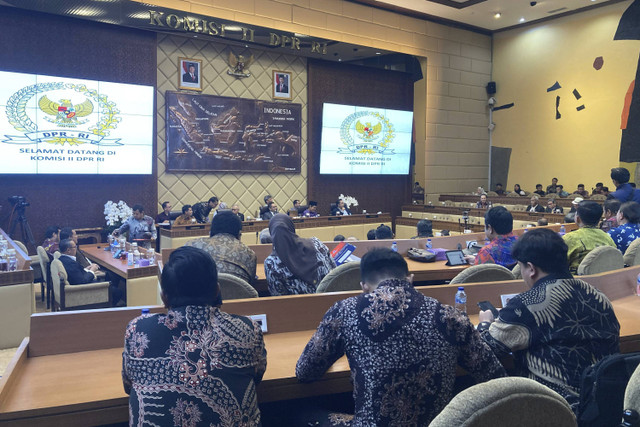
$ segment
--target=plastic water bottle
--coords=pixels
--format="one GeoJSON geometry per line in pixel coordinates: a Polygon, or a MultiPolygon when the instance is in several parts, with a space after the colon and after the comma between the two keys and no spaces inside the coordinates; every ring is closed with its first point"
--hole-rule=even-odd
{"type": "Polygon", "coordinates": [[[141,310],[141,314],[144,315],[148,315],[150,312],[149,308],[142,308],[141,310]]]}
{"type": "Polygon", "coordinates": [[[636,295],[639,296],[640,296],[640,274],[638,274],[637,278],[636,291],[636,295]]]}
{"type": "Polygon", "coordinates": [[[564,225],[561,225],[559,233],[560,236],[564,236],[566,232],[566,229],[564,225]]]}
{"type": "Polygon", "coordinates": [[[17,261],[16,250],[14,249],[8,249],[7,251],[7,255],[8,271],[16,271],[17,269],[17,261]]]}
{"type": "Polygon", "coordinates": [[[149,265],[154,265],[155,263],[155,253],[154,249],[150,248],[149,248],[147,252],[147,257],[149,261],[149,265]]]}
{"type": "Polygon", "coordinates": [[[467,296],[464,290],[464,287],[460,286],[455,296],[455,308],[461,311],[462,312],[466,313],[466,308],[467,296]]]}
{"type": "Polygon", "coordinates": [[[130,266],[134,266],[134,254],[132,252],[128,252],[130,253],[127,253],[127,265],[130,266]]]}
{"type": "Polygon", "coordinates": [[[426,245],[426,249],[432,249],[432,241],[431,239],[427,239],[426,245]]]}
{"type": "Polygon", "coordinates": [[[140,252],[139,252],[137,243],[132,243],[133,260],[134,264],[135,265],[139,265],[140,259],[140,252]]]}
{"type": "Polygon", "coordinates": [[[397,244],[398,243],[394,241],[391,246],[391,250],[395,252],[398,252],[397,244]]]}

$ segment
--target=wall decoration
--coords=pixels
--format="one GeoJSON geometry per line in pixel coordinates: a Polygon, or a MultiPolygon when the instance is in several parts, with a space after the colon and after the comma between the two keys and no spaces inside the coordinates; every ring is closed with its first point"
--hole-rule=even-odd
{"type": "Polygon", "coordinates": [[[288,104],[247,99],[167,91],[165,96],[166,108],[166,165],[168,171],[193,172],[197,171],[216,172],[225,171],[287,173],[301,173],[301,104],[288,104]]]}
{"type": "Polygon", "coordinates": [[[593,67],[595,70],[599,70],[603,67],[604,61],[602,56],[599,56],[595,58],[593,65],[593,67]]]}
{"type": "Polygon", "coordinates": [[[273,99],[281,99],[290,100],[292,99],[291,84],[291,72],[285,71],[273,70],[273,77],[272,81],[273,87],[273,99]]]}
{"type": "MultiPolygon", "coordinates": [[[[622,134],[619,161],[629,163],[640,162],[640,144],[637,143],[640,137],[640,93],[640,85],[636,85],[632,81],[627,96],[631,93],[630,99],[625,98],[625,107],[623,111],[621,123],[622,134]]],[[[618,25],[614,40],[640,40],[640,0],[635,0],[623,14],[618,25]]],[[[640,75],[640,59],[635,73],[636,75],[635,82],[639,81],[640,75]]]]}
{"type": "Polygon", "coordinates": [[[561,88],[561,86],[557,80],[551,87],[547,88],[547,92],[549,92],[557,90],[561,88]]]}
{"type": "Polygon", "coordinates": [[[189,90],[202,91],[202,78],[201,74],[202,64],[202,60],[180,57],[179,60],[178,71],[179,81],[178,88],[189,90]]]}
{"type": "Polygon", "coordinates": [[[227,71],[227,74],[234,76],[237,78],[244,78],[248,77],[252,74],[247,71],[250,66],[254,61],[254,57],[252,53],[248,58],[244,55],[236,55],[233,51],[229,51],[228,62],[231,69],[227,71]]]}

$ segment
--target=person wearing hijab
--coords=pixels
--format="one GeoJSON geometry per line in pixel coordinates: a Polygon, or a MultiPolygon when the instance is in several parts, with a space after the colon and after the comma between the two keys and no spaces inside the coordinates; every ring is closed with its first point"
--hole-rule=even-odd
{"type": "Polygon", "coordinates": [[[327,247],[315,237],[304,239],[296,235],[294,225],[290,217],[281,213],[276,215],[270,220],[269,229],[273,243],[272,253],[264,260],[264,267],[269,289],[271,295],[282,295],[314,293],[318,284],[336,265],[329,252],[327,247]]]}

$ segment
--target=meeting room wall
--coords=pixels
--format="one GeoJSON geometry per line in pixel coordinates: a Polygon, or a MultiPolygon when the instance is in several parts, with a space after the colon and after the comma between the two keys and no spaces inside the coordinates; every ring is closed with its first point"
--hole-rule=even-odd
{"type": "Polygon", "coordinates": [[[493,139],[494,146],[512,148],[507,188],[511,189],[518,182],[525,190],[532,191],[537,183],[549,185],[552,177],[558,177],[567,192],[575,191],[577,183],[584,183],[589,191],[599,180],[611,188],[610,169],[619,165],[621,134],[621,118],[628,89],[636,74],[640,49],[640,40],[613,40],[622,14],[632,2],[624,1],[535,25],[494,34],[493,78],[497,84],[497,105],[516,103],[513,108],[494,112],[493,120],[496,124],[493,139]],[[556,118],[556,97],[560,99],[558,111],[562,117],[556,118]],[[549,90],[557,82],[561,88],[549,90]],[[604,61],[598,70],[599,56],[604,61]],[[574,89],[581,96],[578,100],[574,89]]]}
{"type": "Polygon", "coordinates": [[[411,110],[413,106],[413,82],[410,75],[396,71],[382,70],[325,61],[309,60],[309,197],[318,202],[321,215],[330,214],[329,206],[342,194],[354,197],[358,200],[359,206],[353,210],[359,213],[363,208],[370,212],[389,212],[394,216],[401,216],[401,205],[410,199],[411,175],[321,175],[319,172],[323,103],[327,102],[331,103],[372,107],[381,107],[398,110],[411,110]]]}
{"type": "Polygon", "coordinates": [[[306,58],[292,55],[285,55],[254,48],[246,49],[242,46],[237,46],[172,35],[158,34],[158,51],[157,55],[158,73],[157,110],[158,135],[157,142],[158,188],[159,202],[170,200],[177,209],[184,204],[191,204],[208,199],[214,195],[229,205],[238,203],[242,212],[252,215],[264,204],[263,198],[267,193],[271,194],[281,210],[286,211],[294,199],[307,200],[307,77],[306,58]],[[240,172],[174,173],[166,171],[166,141],[165,128],[166,106],[164,101],[165,91],[176,91],[179,78],[178,57],[202,59],[203,94],[272,101],[272,70],[291,71],[292,101],[282,101],[284,106],[290,103],[301,104],[301,173],[244,173],[240,172]],[[254,60],[248,69],[251,75],[246,78],[237,78],[226,73],[229,69],[228,58],[231,51],[238,55],[253,56],[254,60]]]}
{"type": "Polygon", "coordinates": [[[491,79],[492,57],[491,36],[409,16],[346,0],[217,0],[206,5],[200,0],[147,0],[146,3],[285,31],[413,55],[419,58],[425,78],[415,85],[416,159],[414,178],[422,183],[429,193],[467,192],[487,183],[489,156],[488,115],[486,85],[491,79]]]}
{"type": "MultiPolygon", "coordinates": [[[[3,33],[0,54],[0,70],[137,84],[154,85],[156,77],[156,41],[154,33],[0,6],[0,27],[3,33]]],[[[48,225],[72,226],[77,228],[101,226],[105,224],[103,211],[105,202],[123,200],[129,204],[142,203],[153,214],[157,200],[156,170],[154,166],[153,174],[133,176],[117,175],[102,176],[94,175],[0,175],[0,218],[6,219],[12,209],[6,197],[17,195],[25,196],[32,206],[26,208],[26,214],[38,245],[44,238],[44,231],[48,225]]],[[[8,229],[7,221],[1,221],[0,226],[8,229]]]]}

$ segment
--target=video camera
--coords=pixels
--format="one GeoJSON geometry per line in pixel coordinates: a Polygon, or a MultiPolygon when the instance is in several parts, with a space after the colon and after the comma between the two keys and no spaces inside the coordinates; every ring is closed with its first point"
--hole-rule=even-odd
{"type": "Polygon", "coordinates": [[[22,196],[11,196],[7,199],[13,207],[14,205],[16,209],[19,208],[23,208],[31,205],[26,201],[26,197],[22,196]]]}

